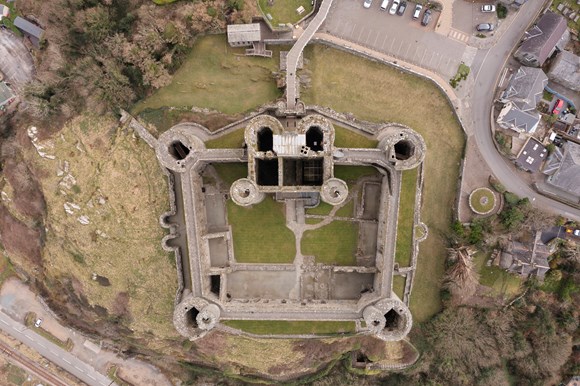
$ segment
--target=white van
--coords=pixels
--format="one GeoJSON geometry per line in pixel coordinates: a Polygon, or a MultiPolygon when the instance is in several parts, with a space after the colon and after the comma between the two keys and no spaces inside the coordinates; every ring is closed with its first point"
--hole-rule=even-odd
{"type": "Polygon", "coordinates": [[[383,0],[380,8],[382,11],[386,11],[388,7],[389,1],[390,0],[383,0]]]}

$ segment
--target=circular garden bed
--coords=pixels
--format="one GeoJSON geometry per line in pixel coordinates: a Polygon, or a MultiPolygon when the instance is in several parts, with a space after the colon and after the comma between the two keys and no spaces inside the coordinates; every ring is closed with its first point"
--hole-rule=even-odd
{"type": "Polygon", "coordinates": [[[482,187],[474,190],[469,197],[469,205],[472,211],[478,214],[483,215],[490,214],[496,206],[496,199],[494,193],[490,189],[482,187]]]}

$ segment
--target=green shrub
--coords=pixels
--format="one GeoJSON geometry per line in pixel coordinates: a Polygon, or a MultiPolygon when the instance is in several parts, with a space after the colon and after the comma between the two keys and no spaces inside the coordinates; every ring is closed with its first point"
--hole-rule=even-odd
{"type": "Polygon", "coordinates": [[[496,9],[497,15],[499,19],[504,19],[507,17],[508,11],[507,7],[504,5],[500,3],[498,3],[496,9]]]}
{"type": "Polygon", "coordinates": [[[215,8],[211,7],[207,7],[207,14],[212,17],[218,16],[217,15],[217,10],[215,8]]]}
{"type": "Polygon", "coordinates": [[[509,192],[505,192],[504,195],[504,197],[506,201],[509,205],[514,206],[518,204],[520,200],[519,196],[516,195],[516,194],[509,192]]]}

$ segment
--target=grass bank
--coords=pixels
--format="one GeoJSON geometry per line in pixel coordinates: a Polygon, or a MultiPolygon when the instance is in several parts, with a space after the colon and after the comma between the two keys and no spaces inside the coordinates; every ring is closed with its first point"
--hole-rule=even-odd
{"type": "Polygon", "coordinates": [[[180,68],[174,75],[170,84],[158,90],[150,96],[136,104],[132,110],[132,114],[137,114],[146,109],[158,109],[164,107],[189,107],[194,106],[214,109],[229,114],[233,114],[251,110],[267,102],[273,101],[281,95],[272,74],[278,67],[277,55],[272,59],[243,56],[245,49],[229,47],[224,34],[201,37],[196,41],[190,53],[180,68]]]}
{"type": "Polygon", "coordinates": [[[455,196],[455,182],[458,177],[460,160],[462,156],[465,140],[459,124],[446,98],[434,84],[418,77],[403,73],[399,70],[321,45],[313,45],[306,48],[305,56],[309,61],[308,69],[312,71],[311,87],[302,92],[302,98],[308,104],[326,105],[340,112],[350,112],[361,119],[378,122],[399,122],[409,126],[421,133],[427,143],[422,219],[429,228],[429,238],[421,244],[415,283],[411,298],[411,310],[416,321],[420,322],[428,319],[440,309],[439,287],[444,268],[446,245],[444,236],[449,228],[455,196]]]}
{"type": "Polygon", "coordinates": [[[224,325],[258,335],[276,335],[285,334],[289,335],[308,334],[315,334],[322,335],[348,333],[355,333],[355,323],[350,321],[284,321],[276,320],[272,321],[268,320],[259,321],[249,320],[229,320],[223,322],[224,325]]]}

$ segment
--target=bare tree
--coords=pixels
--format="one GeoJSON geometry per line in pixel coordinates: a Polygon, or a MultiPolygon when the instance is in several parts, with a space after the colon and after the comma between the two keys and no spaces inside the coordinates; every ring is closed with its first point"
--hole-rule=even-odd
{"type": "Polygon", "coordinates": [[[473,262],[471,256],[473,252],[467,247],[460,247],[458,248],[449,249],[449,259],[455,262],[447,271],[444,281],[444,287],[449,290],[450,293],[457,302],[462,303],[474,295],[478,285],[479,277],[473,266],[473,262]]]}

